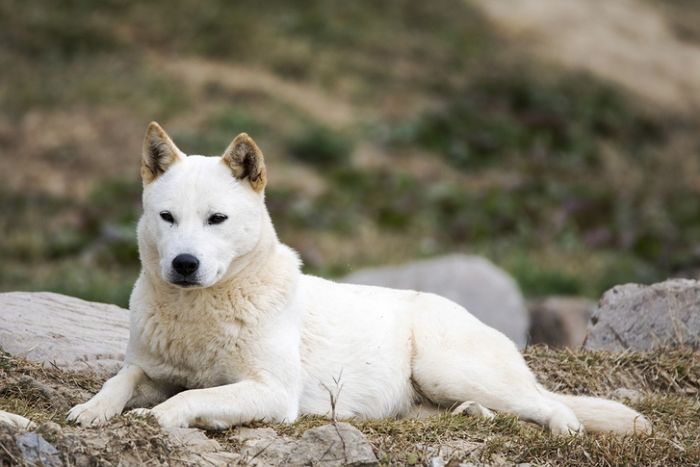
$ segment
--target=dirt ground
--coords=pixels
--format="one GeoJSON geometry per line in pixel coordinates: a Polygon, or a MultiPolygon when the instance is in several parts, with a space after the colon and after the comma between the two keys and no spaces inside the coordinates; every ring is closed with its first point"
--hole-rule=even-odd
{"type": "MultiPolygon", "coordinates": [[[[365,434],[382,465],[423,465],[438,455],[451,465],[466,462],[506,465],[528,462],[538,465],[698,465],[700,458],[700,352],[688,349],[638,353],[611,354],[599,352],[552,351],[539,346],[526,350],[527,360],[548,388],[566,392],[612,397],[630,404],[650,419],[655,427],[652,435],[641,437],[590,434],[580,437],[554,437],[536,426],[502,414],[491,420],[446,415],[417,420],[349,421],[365,434]]],[[[201,454],[199,447],[184,444],[159,428],[154,421],[124,415],[117,417],[105,427],[85,429],[67,425],[64,414],[72,405],[83,401],[98,390],[104,378],[89,372],[68,372],[55,368],[48,368],[3,354],[0,358],[0,408],[26,416],[39,424],[37,432],[56,448],[58,457],[67,465],[190,465],[210,463],[213,455],[222,456],[228,462],[251,462],[235,456],[240,450],[236,429],[206,435],[219,442],[214,453],[201,454]]],[[[0,465],[26,464],[15,440],[19,434],[3,428],[0,433],[0,465]]],[[[294,438],[311,428],[328,422],[315,418],[303,418],[292,425],[271,425],[278,434],[294,438]]]]}

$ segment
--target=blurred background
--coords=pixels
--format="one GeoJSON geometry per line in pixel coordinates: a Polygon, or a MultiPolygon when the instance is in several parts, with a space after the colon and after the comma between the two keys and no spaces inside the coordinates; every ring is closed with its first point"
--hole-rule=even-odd
{"type": "Polygon", "coordinates": [[[139,267],[134,227],[140,212],[139,147],[148,121],[158,120],[185,153],[219,155],[238,132],[247,131],[264,151],[269,171],[268,205],[281,239],[300,252],[307,272],[337,278],[363,267],[393,264],[455,252],[483,255],[513,275],[528,299],[563,293],[596,299],[611,285],[632,281],[651,282],[671,276],[695,277],[700,261],[700,10],[693,0],[631,1],[353,0],[250,1],[0,0],[0,290],[49,290],[125,306],[139,267]]]}

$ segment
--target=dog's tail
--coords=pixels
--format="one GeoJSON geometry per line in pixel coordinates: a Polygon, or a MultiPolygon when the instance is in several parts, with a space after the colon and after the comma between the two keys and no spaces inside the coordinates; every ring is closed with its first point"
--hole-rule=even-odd
{"type": "Polygon", "coordinates": [[[612,432],[620,434],[630,434],[641,435],[652,434],[652,425],[642,414],[618,402],[606,399],[586,396],[576,396],[553,393],[548,391],[553,398],[563,403],[572,410],[588,432],[612,432]]]}

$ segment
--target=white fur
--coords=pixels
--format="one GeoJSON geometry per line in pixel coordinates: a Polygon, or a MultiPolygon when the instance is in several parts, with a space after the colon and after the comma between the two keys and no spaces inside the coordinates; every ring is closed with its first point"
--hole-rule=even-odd
{"type": "Polygon", "coordinates": [[[24,417],[16,414],[0,410],[0,425],[4,425],[16,429],[30,430],[36,428],[36,424],[24,417]]]}
{"type": "Polygon", "coordinates": [[[70,410],[69,419],[84,425],[101,424],[127,407],[156,406],[149,410],[164,426],[195,426],[220,429],[256,420],[293,422],[300,414],[372,418],[398,417],[413,413],[419,403],[446,408],[461,405],[485,409],[472,412],[488,416],[491,410],[509,412],[549,428],[554,433],[579,433],[583,431],[649,432],[651,426],[641,415],[618,403],[598,399],[556,395],[541,388],[513,343],[506,336],[480,322],[459,305],[439,296],[418,292],[337,283],[300,273],[297,254],[279,242],[264,204],[264,197],[245,180],[237,180],[219,158],[189,157],[177,162],[143,190],[144,212],[138,227],[142,269],[131,298],[131,330],[125,365],[91,400],[70,410]],[[201,261],[200,288],[182,288],[167,282],[172,257],[184,253],[195,255],[201,261]],[[229,216],[221,225],[207,225],[206,218],[216,211],[229,216]],[[170,210],[177,221],[171,225],[158,217],[161,210],[170,210]]]}

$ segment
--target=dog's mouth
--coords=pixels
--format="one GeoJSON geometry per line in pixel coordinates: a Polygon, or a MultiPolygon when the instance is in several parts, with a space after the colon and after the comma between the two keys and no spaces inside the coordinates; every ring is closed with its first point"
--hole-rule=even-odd
{"type": "Polygon", "coordinates": [[[200,282],[192,279],[182,278],[172,279],[169,281],[174,285],[184,288],[188,288],[201,286],[200,282]]]}

